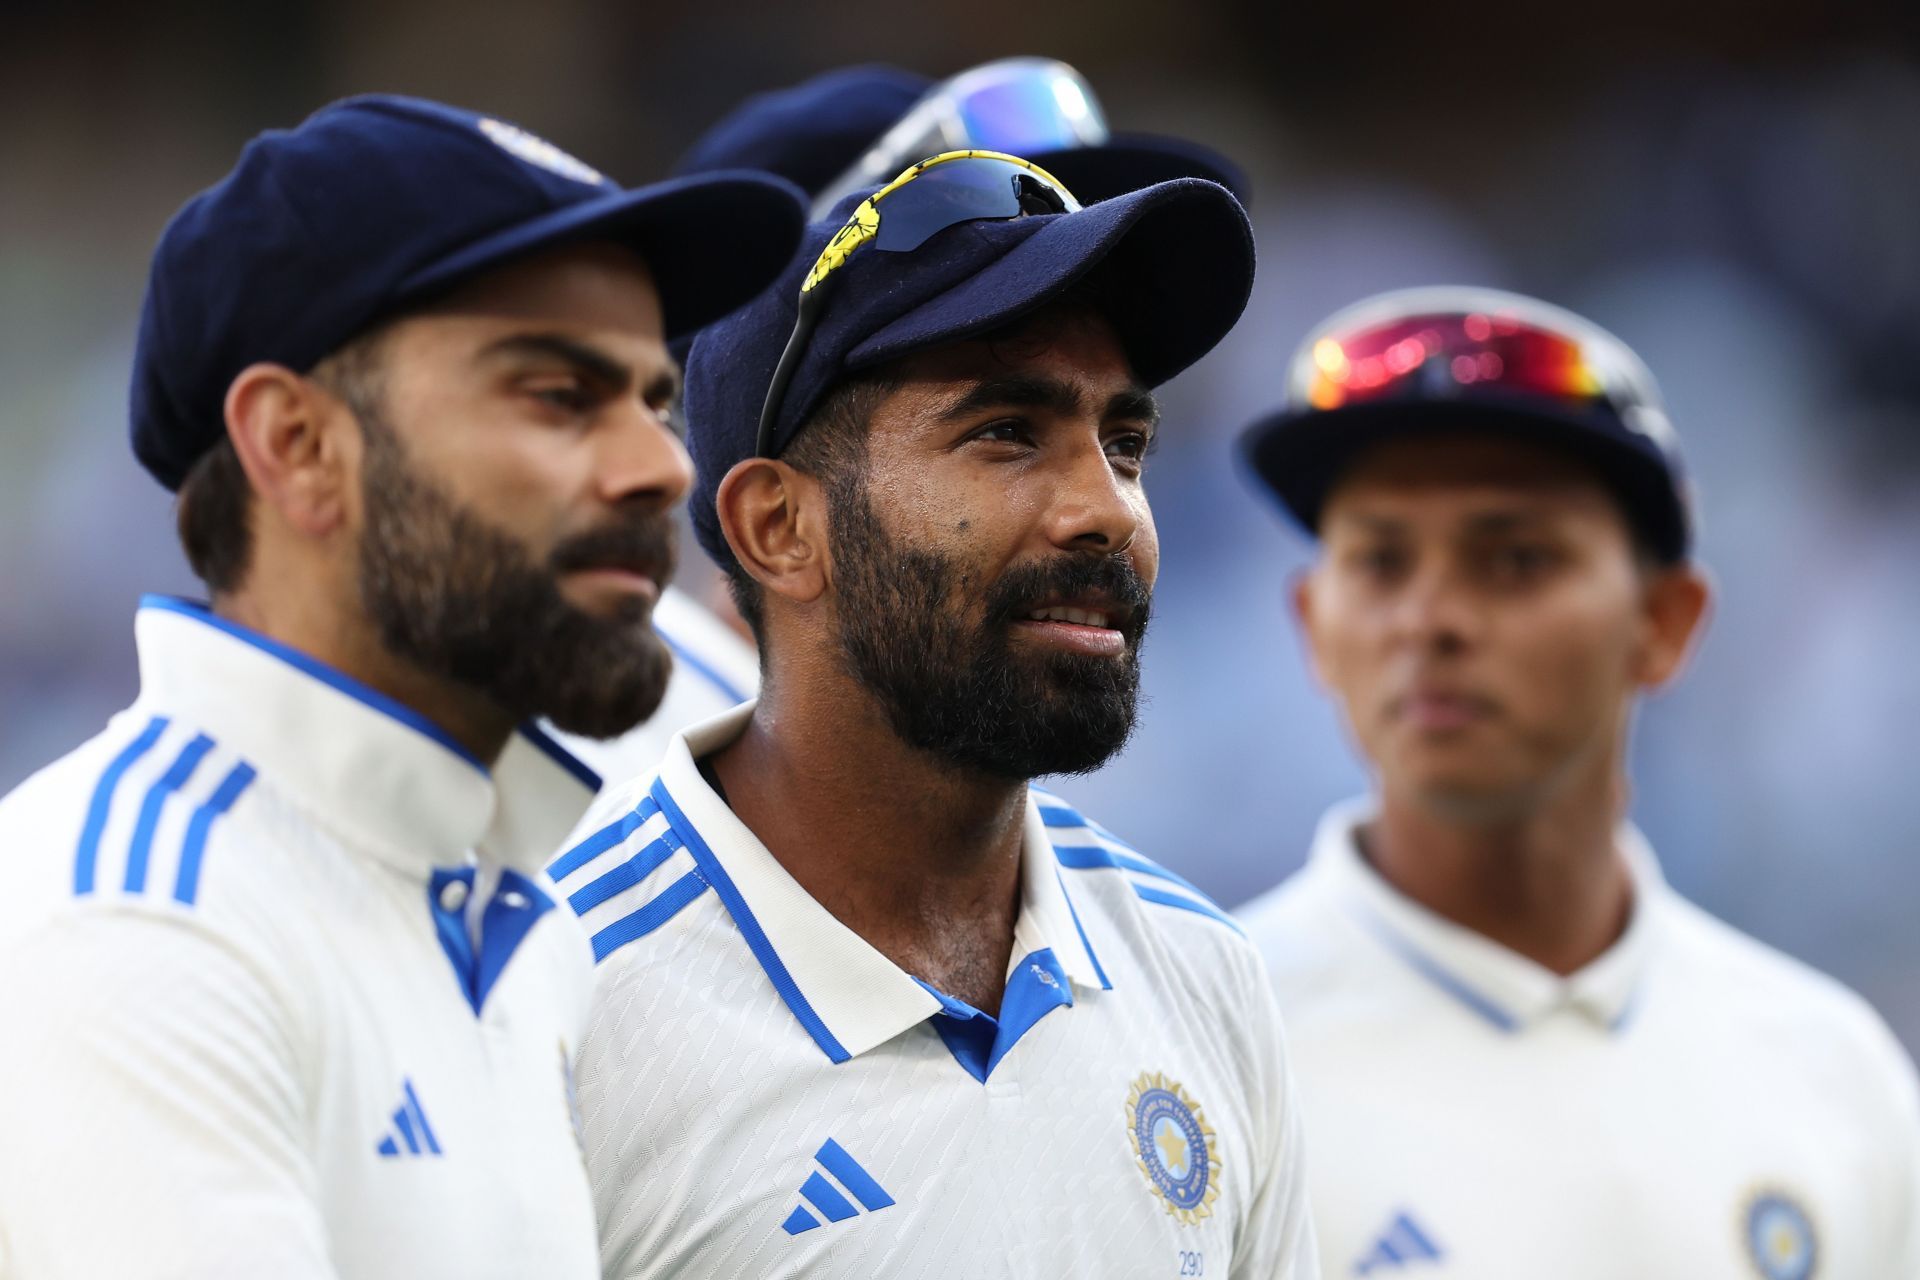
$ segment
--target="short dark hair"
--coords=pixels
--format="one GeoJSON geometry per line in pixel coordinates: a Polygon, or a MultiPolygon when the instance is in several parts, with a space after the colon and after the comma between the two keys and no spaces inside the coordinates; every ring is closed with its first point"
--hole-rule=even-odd
{"type": "MultiPolygon", "coordinates": [[[[780,460],[820,481],[832,501],[861,489],[865,483],[868,454],[867,446],[872,417],[879,404],[901,384],[885,371],[849,378],[832,387],[780,456],[780,460]]],[[[761,586],[730,553],[722,566],[734,604],[758,641],[764,642],[764,600],[761,586]]]]}
{"type": "MultiPolygon", "coordinates": [[[[192,465],[176,493],[176,529],[190,568],[214,596],[228,593],[242,586],[251,563],[253,545],[251,485],[229,435],[223,432],[216,443],[192,465]]],[[[323,385],[353,408],[364,429],[368,416],[363,407],[377,403],[380,390],[382,328],[363,333],[313,367],[305,375],[323,385]]]]}

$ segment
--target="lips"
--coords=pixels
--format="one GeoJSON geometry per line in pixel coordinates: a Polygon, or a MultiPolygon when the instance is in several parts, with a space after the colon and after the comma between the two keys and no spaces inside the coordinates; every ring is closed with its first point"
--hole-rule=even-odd
{"type": "Polygon", "coordinates": [[[1104,609],[1084,608],[1062,605],[1053,605],[1032,610],[1027,615],[1027,620],[1041,622],[1062,622],[1105,629],[1109,627],[1110,612],[1104,609]]]}
{"type": "Polygon", "coordinates": [[[1396,698],[1388,705],[1390,718],[1428,732],[1445,732],[1463,729],[1494,714],[1498,708],[1490,698],[1468,692],[1441,688],[1418,688],[1396,698]]]}

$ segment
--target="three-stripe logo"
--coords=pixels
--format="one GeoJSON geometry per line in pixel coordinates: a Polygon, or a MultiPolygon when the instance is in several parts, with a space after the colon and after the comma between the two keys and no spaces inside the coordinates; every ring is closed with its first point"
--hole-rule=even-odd
{"type": "Polygon", "coordinates": [[[895,1201],[865,1169],[833,1139],[829,1138],[814,1156],[816,1165],[798,1192],[805,1202],[795,1207],[783,1223],[782,1228],[788,1235],[794,1236],[821,1226],[821,1217],[836,1223],[858,1216],[860,1209],[855,1207],[854,1200],[869,1213],[894,1205],[895,1201]],[[809,1203],[820,1216],[809,1210],[809,1203]]]}
{"type": "Polygon", "coordinates": [[[376,1153],[383,1158],[398,1158],[404,1156],[439,1156],[443,1153],[410,1079],[402,1078],[403,1095],[400,1104],[391,1117],[389,1129],[376,1146],[376,1153]]]}
{"type": "Polygon", "coordinates": [[[1400,1212],[1376,1240],[1368,1252],[1355,1262],[1352,1273],[1357,1276],[1368,1276],[1378,1272],[1401,1269],[1415,1263],[1443,1261],[1444,1253],[1431,1237],[1417,1224],[1409,1213],[1400,1212]]]}
{"type": "MultiPolygon", "coordinates": [[[[234,759],[208,792],[197,777],[201,764],[218,746],[205,733],[194,733],[142,794],[127,843],[120,888],[131,895],[149,892],[150,866],[156,859],[156,841],[172,801],[192,788],[205,798],[183,801],[194,806],[172,833],[178,844],[167,841],[163,854],[174,854],[172,866],[161,866],[154,894],[170,890],[173,900],[190,907],[196,903],[202,863],[212,825],[233,806],[255,777],[254,768],[243,760],[234,759]]],[[[95,894],[100,879],[103,852],[117,853],[119,846],[103,850],[103,840],[112,821],[122,780],[164,738],[172,725],[169,717],[157,715],[111,760],[94,787],[75,852],[73,886],[76,897],[95,894]]]]}

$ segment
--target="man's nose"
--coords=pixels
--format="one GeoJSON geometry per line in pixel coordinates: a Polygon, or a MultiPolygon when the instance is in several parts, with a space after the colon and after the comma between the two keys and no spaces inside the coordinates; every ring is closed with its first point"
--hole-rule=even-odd
{"type": "Polygon", "coordinates": [[[613,505],[640,502],[666,510],[683,500],[692,486],[693,468],[686,448],[658,411],[636,400],[623,405],[617,418],[602,435],[601,451],[596,463],[598,488],[604,500],[613,505]]]}

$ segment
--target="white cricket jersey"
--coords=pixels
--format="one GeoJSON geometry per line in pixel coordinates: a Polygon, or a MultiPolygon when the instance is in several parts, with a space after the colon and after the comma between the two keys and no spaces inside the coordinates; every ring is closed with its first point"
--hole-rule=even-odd
{"type": "Polygon", "coordinates": [[[1603,957],[1566,979],[1428,911],[1390,887],[1358,854],[1353,831],[1372,811],[1360,803],[1338,807],[1323,821],[1307,868],[1239,913],[1268,959],[1283,1010],[1314,1152],[1314,1212],[1326,1277],[1600,1280],[1913,1280],[1920,1275],[1920,1115],[1913,1067],[1876,1014],[1839,984],[1720,923],[1670,890],[1639,834],[1623,826],[1619,842],[1634,874],[1635,904],[1627,932],[1603,957]]]}
{"type": "Polygon", "coordinates": [[[1276,1013],[1254,949],[1204,896],[1045,795],[1029,799],[1021,859],[1021,902],[1000,1017],[992,1019],[902,971],[807,894],[704,781],[694,761],[738,737],[753,712],[749,705],[681,734],[655,775],[605,797],[594,814],[605,823],[549,869],[592,935],[601,975],[578,1078],[607,1277],[1235,1277],[1304,1280],[1314,1273],[1297,1122],[1276,1013]]]}
{"type": "Polygon", "coordinates": [[[661,595],[653,615],[654,628],[673,655],[673,670],[663,700],[652,716],[625,734],[604,741],[572,735],[549,727],[548,732],[570,752],[611,783],[622,783],[654,771],[678,731],[709,719],[759,695],[758,651],[710,610],[679,589],[668,587],[661,595]]]}
{"type": "Polygon", "coordinates": [[[490,770],[417,714],[299,653],[182,601],[148,597],[136,618],[142,692],[100,735],[0,800],[0,1276],[16,1279],[265,1280],[582,1277],[598,1275],[593,1210],[571,1109],[569,1054],[579,1043],[593,977],[586,940],[539,870],[591,799],[590,775],[543,740],[517,735],[490,770]]]}

